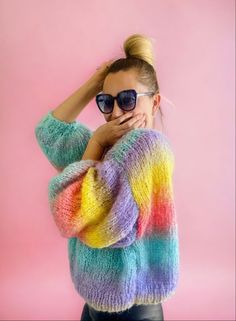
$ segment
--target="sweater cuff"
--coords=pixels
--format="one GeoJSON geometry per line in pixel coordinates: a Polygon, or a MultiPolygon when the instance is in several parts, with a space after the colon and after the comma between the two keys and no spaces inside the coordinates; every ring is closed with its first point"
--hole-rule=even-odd
{"type": "Polygon", "coordinates": [[[70,123],[60,120],[56,118],[52,115],[52,111],[49,111],[40,121],[35,128],[35,135],[38,143],[41,149],[50,162],[56,167],[63,168],[73,162],[80,160],[92,135],[92,131],[85,125],[78,121],[74,121],[70,123]]]}

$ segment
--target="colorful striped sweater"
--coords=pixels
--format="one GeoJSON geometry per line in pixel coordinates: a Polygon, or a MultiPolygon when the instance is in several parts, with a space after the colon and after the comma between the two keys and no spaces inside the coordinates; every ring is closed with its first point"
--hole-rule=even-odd
{"type": "Polygon", "coordinates": [[[179,252],[178,229],[172,182],[174,166],[174,156],[170,143],[165,135],[157,130],[143,128],[133,129],[121,137],[107,152],[102,161],[88,160],[81,159],[92,134],[91,130],[78,121],[67,123],[54,117],[51,110],[40,120],[35,129],[36,138],[43,152],[51,163],[62,171],[50,179],[48,189],[50,210],[61,235],[68,239],[68,256],[71,275],[75,288],[85,301],[97,311],[118,312],[129,308],[135,304],[156,304],[166,300],[175,293],[179,277],[179,252]]]}

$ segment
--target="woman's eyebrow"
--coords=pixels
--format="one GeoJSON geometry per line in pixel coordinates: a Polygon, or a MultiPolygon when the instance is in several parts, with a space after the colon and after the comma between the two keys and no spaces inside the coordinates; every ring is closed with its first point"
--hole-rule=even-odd
{"type": "Polygon", "coordinates": [[[111,94],[104,91],[99,92],[102,94],[111,95],[112,97],[116,97],[111,94]]]}
{"type": "MultiPolygon", "coordinates": [[[[117,92],[116,96],[113,96],[112,94],[104,92],[105,91],[101,91],[102,94],[107,94],[112,96],[113,97],[117,97],[118,94],[124,91],[130,90],[135,88],[128,88],[130,89],[124,89],[118,92],[117,92]]],[[[136,90],[137,89],[135,89],[135,90],[136,90]]]]}

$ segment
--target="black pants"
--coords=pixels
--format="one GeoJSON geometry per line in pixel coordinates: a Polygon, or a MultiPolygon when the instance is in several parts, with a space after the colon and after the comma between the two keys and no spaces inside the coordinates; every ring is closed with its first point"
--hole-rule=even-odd
{"type": "Polygon", "coordinates": [[[151,321],[164,320],[162,305],[161,303],[157,304],[149,305],[135,305],[128,309],[124,311],[120,312],[116,312],[110,313],[106,312],[98,311],[94,309],[85,302],[82,313],[80,321],[119,321],[151,321]]]}

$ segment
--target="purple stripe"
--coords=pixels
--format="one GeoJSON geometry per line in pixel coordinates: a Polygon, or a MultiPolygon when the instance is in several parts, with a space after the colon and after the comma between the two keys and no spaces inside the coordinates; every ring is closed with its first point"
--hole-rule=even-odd
{"type": "Polygon", "coordinates": [[[113,200],[111,208],[108,213],[105,221],[104,219],[104,224],[102,233],[110,233],[112,237],[117,233],[121,237],[119,241],[109,247],[115,248],[127,246],[134,242],[136,238],[137,226],[138,211],[138,207],[136,203],[133,198],[131,190],[127,180],[124,175],[120,173],[120,167],[115,161],[109,160],[104,162],[97,165],[97,169],[98,177],[105,185],[104,192],[109,191],[111,194],[110,198],[113,200]],[[112,222],[112,228],[110,227],[112,222]]]}

